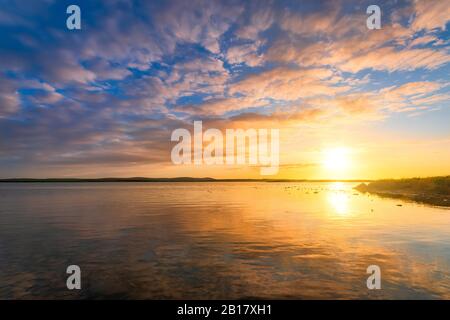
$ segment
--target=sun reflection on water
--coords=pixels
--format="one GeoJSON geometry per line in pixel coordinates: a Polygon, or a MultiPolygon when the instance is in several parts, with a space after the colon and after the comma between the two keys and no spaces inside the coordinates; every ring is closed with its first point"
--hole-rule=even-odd
{"type": "Polygon", "coordinates": [[[347,216],[350,214],[349,207],[349,199],[347,194],[343,192],[336,191],[332,191],[327,195],[327,199],[329,203],[334,211],[334,212],[340,216],[347,216]]]}
{"type": "Polygon", "coordinates": [[[350,213],[349,198],[344,185],[342,182],[334,182],[329,185],[329,190],[327,196],[328,202],[335,213],[340,216],[348,216],[350,213]]]}

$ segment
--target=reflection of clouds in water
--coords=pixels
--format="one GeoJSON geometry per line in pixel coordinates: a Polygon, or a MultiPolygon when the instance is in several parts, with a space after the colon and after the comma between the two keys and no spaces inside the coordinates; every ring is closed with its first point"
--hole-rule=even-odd
{"type": "Polygon", "coordinates": [[[11,215],[0,212],[0,256],[0,265],[6,266],[0,273],[8,282],[0,282],[0,297],[111,298],[199,298],[241,298],[250,297],[273,298],[411,298],[448,297],[448,285],[443,281],[449,274],[444,245],[448,240],[449,221],[447,213],[435,208],[406,204],[400,209],[394,200],[376,199],[372,202],[366,197],[354,194],[352,183],[306,183],[299,185],[288,183],[216,183],[147,184],[72,184],[64,189],[62,184],[21,185],[15,190],[10,186],[0,187],[5,198],[2,204],[5,212],[15,212],[11,215]],[[83,268],[83,292],[73,293],[65,290],[65,268],[76,261],[83,268]],[[366,268],[370,263],[382,267],[382,291],[369,293],[366,286],[366,268]],[[373,206],[376,214],[370,213],[373,206]]]}

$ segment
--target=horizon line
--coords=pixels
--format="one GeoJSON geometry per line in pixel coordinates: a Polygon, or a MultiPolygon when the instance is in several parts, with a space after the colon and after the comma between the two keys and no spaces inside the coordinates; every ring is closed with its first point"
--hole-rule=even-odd
{"type": "Polygon", "coordinates": [[[55,178],[56,177],[48,178],[0,178],[0,182],[369,182],[383,180],[419,179],[443,177],[448,177],[449,175],[443,175],[439,176],[420,177],[400,178],[365,179],[304,179],[266,178],[223,178],[201,177],[153,177],[112,177],[90,178],[77,178],[75,177],[71,178],[63,177],[55,178]]]}

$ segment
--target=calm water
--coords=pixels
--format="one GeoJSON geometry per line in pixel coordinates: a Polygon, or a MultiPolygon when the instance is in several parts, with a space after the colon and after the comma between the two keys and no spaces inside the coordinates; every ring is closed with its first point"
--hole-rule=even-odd
{"type": "Polygon", "coordinates": [[[450,299],[450,210],[360,194],[351,189],[354,184],[330,183],[85,183],[68,184],[0,184],[0,299],[21,298],[120,298],[133,299],[190,298],[365,298],[414,299],[419,298],[450,299]],[[82,291],[66,290],[66,266],[78,264],[82,270],[82,291]],[[369,290],[366,286],[366,268],[373,264],[380,266],[382,274],[382,290],[369,290]]]}

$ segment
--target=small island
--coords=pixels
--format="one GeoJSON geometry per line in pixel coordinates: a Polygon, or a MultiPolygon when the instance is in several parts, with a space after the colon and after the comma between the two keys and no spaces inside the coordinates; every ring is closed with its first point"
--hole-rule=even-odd
{"type": "Polygon", "coordinates": [[[450,176],[442,176],[440,177],[414,178],[406,179],[390,179],[374,181],[367,184],[363,182],[354,188],[361,192],[366,192],[392,198],[400,198],[438,206],[450,206],[450,176]]]}

